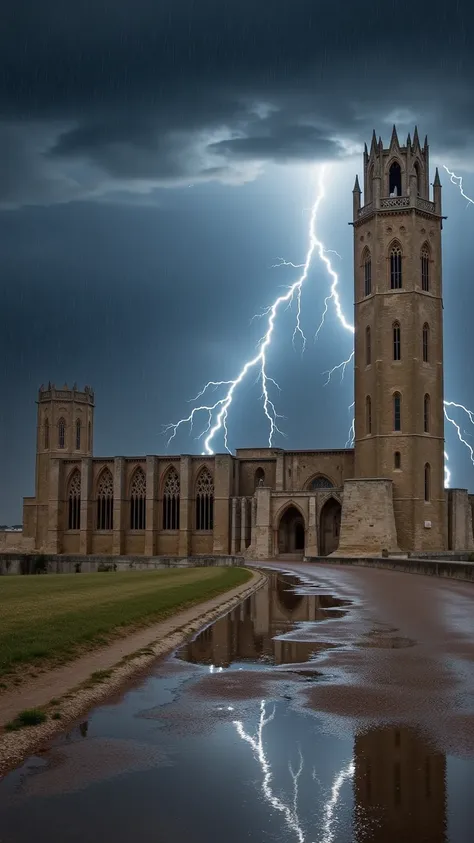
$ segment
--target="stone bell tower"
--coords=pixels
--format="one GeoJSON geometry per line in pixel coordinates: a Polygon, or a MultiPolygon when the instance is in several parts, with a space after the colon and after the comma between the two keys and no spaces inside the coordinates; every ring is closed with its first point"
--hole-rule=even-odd
{"type": "Polygon", "coordinates": [[[355,478],[387,480],[386,488],[392,497],[398,546],[401,550],[438,550],[446,548],[444,472],[443,325],[441,239],[442,222],[441,187],[437,169],[430,198],[428,141],[421,147],[417,131],[401,146],[394,126],[388,149],[373,135],[370,151],[365,146],[364,159],[363,205],[357,177],[353,193],[355,323],[355,478]]]}

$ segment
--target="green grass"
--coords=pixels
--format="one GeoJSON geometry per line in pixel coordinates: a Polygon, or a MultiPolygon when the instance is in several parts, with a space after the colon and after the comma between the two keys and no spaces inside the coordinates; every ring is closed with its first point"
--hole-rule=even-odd
{"type": "Polygon", "coordinates": [[[126,631],[144,626],[166,617],[182,609],[211,598],[246,582],[251,575],[246,569],[232,567],[204,567],[141,572],[135,571],[127,572],[37,576],[5,576],[0,579],[0,676],[16,672],[20,666],[65,661],[126,631]]]}
{"type": "Polygon", "coordinates": [[[8,731],[16,731],[24,727],[37,725],[44,722],[47,718],[46,714],[41,709],[26,709],[19,713],[15,719],[6,724],[5,729],[8,731]]]}

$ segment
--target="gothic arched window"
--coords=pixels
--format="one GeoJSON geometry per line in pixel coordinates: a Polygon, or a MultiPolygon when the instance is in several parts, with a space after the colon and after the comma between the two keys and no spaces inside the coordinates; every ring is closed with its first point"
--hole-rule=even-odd
{"type": "Polygon", "coordinates": [[[110,470],[106,468],[102,472],[100,476],[97,488],[97,530],[113,530],[113,504],[114,500],[113,489],[113,478],[110,470]]]}
{"type": "Polygon", "coordinates": [[[308,490],[317,490],[321,489],[334,488],[334,484],[326,477],[322,475],[318,475],[310,481],[308,486],[308,490]]]}
{"type": "Polygon", "coordinates": [[[68,530],[80,530],[81,491],[81,475],[79,470],[75,468],[70,478],[68,486],[68,493],[67,497],[68,501],[68,530]]]}
{"type": "Polygon", "coordinates": [[[429,463],[426,463],[424,469],[424,498],[425,502],[429,502],[431,498],[431,468],[429,463]]]}
{"type": "Polygon", "coordinates": [[[49,449],[50,445],[50,433],[49,420],[46,418],[44,425],[44,449],[49,449]]]}
{"type": "Polygon", "coordinates": [[[396,470],[400,470],[401,468],[401,453],[397,450],[394,454],[394,469],[396,470]]]}
{"type": "Polygon", "coordinates": [[[424,432],[429,434],[430,430],[430,398],[429,394],[425,394],[424,399],[424,415],[423,413],[424,421],[424,432]]]}
{"type": "Polygon", "coordinates": [[[393,427],[394,431],[401,431],[401,396],[399,392],[395,392],[393,396],[393,427]]]}
{"type": "Polygon", "coordinates": [[[88,424],[88,451],[91,451],[92,447],[92,428],[91,421],[89,421],[88,424]]]}
{"type": "Polygon", "coordinates": [[[257,488],[259,486],[263,486],[265,481],[265,472],[263,468],[259,467],[257,469],[255,473],[254,482],[254,488],[257,488]]]}
{"type": "Polygon", "coordinates": [[[370,253],[367,248],[364,252],[363,260],[364,272],[364,295],[368,296],[372,293],[371,278],[371,257],[370,253]]]}
{"type": "Polygon", "coordinates": [[[80,450],[81,446],[81,420],[77,418],[76,423],[76,450],[80,450]]]}
{"type": "Polygon", "coordinates": [[[130,530],[144,530],[146,527],[146,478],[145,473],[140,466],[133,473],[130,489],[130,530]]]}
{"type": "Polygon", "coordinates": [[[179,476],[175,468],[170,468],[166,475],[163,490],[163,530],[179,530],[180,495],[180,481],[179,476]]]}
{"type": "Polygon", "coordinates": [[[428,324],[424,323],[422,331],[422,344],[423,348],[422,350],[423,358],[423,362],[428,363],[429,361],[429,334],[430,330],[428,324]]]}
{"type": "Polygon", "coordinates": [[[402,289],[402,252],[400,247],[398,244],[394,244],[391,249],[390,254],[390,283],[391,289],[402,289]]]}
{"type": "Polygon", "coordinates": [[[371,330],[369,326],[368,327],[367,325],[365,334],[366,338],[366,365],[370,365],[371,363],[371,330]]]}
{"type": "Polygon", "coordinates": [[[372,417],[371,404],[371,400],[370,396],[366,396],[366,434],[372,434],[372,417]]]}
{"type": "Polygon", "coordinates": [[[198,477],[196,485],[196,530],[209,531],[213,529],[214,483],[208,468],[203,468],[198,477]]]}
{"type": "Polygon", "coordinates": [[[394,197],[402,195],[402,176],[400,164],[395,160],[391,165],[389,171],[389,196],[394,196],[394,197]]]}
{"type": "Polygon", "coordinates": [[[396,321],[393,325],[393,361],[401,361],[401,333],[400,324],[396,321]]]}
{"type": "Polygon", "coordinates": [[[421,195],[421,176],[420,167],[418,161],[415,161],[414,166],[414,172],[416,176],[417,192],[417,196],[420,197],[421,195]]]}
{"type": "Polygon", "coordinates": [[[421,274],[422,290],[429,293],[430,287],[430,255],[428,247],[426,245],[422,247],[421,256],[421,274]]]}
{"type": "Polygon", "coordinates": [[[66,423],[64,418],[60,418],[58,422],[58,449],[64,449],[65,447],[66,423]]]}

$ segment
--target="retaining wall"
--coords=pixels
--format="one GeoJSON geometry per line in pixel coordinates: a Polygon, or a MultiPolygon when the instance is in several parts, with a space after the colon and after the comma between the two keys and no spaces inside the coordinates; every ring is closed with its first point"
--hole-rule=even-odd
{"type": "Polygon", "coordinates": [[[330,556],[332,557],[304,557],[304,561],[311,563],[349,565],[373,567],[441,577],[466,581],[474,582],[474,563],[465,561],[427,558],[393,558],[363,557],[355,558],[330,556]]]}
{"type": "Polygon", "coordinates": [[[106,571],[150,570],[169,568],[180,568],[206,566],[241,566],[245,565],[243,557],[237,556],[206,556],[174,557],[112,556],[96,555],[98,556],[39,554],[12,554],[0,554],[0,575],[36,574],[87,573],[106,571]]]}

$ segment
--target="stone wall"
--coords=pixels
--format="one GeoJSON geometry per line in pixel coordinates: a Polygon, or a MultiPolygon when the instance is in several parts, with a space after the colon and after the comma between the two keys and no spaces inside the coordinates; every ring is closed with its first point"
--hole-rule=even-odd
{"type": "Polygon", "coordinates": [[[338,556],[330,557],[305,557],[304,561],[310,563],[350,565],[375,568],[382,568],[390,570],[441,577],[463,581],[474,582],[474,562],[469,562],[411,558],[407,559],[398,558],[362,557],[349,558],[338,556]]]}
{"type": "Polygon", "coordinates": [[[180,568],[210,566],[244,566],[244,557],[234,556],[207,556],[171,557],[161,556],[145,558],[140,556],[130,557],[95,555],[73,555],[2,553],[0,557],[0,575],[41,574],[91,573],[102,571],[157,570],[168,568],[180,568]]]}
{"type": "Polygon", "coordinates": [[[448,490],[447,500],[448,512],[448,546],[450,550],[458,551],[456,550],[466,551],[474,548],[472,517],[472,510],[467,490],[463,489],[454,489],[452,488],[448,490]]]}
{"type": "Polygon", "coordinates": [[[340,540],[337,555],[357,556],[361,555],[368,556],[380,556],[383,550],[394,551],[398,550],[392,495],[392,481],[380,479],[351,479],[344,482],[340,540]]]}
{"type": "Polygon", "coordinates": [[[2,530],[0,533],[0,553],[9,552],[28,552],[34,550],[34,538],[30,538],[25,536],[22,531],[8,531],[2,530]]]}

